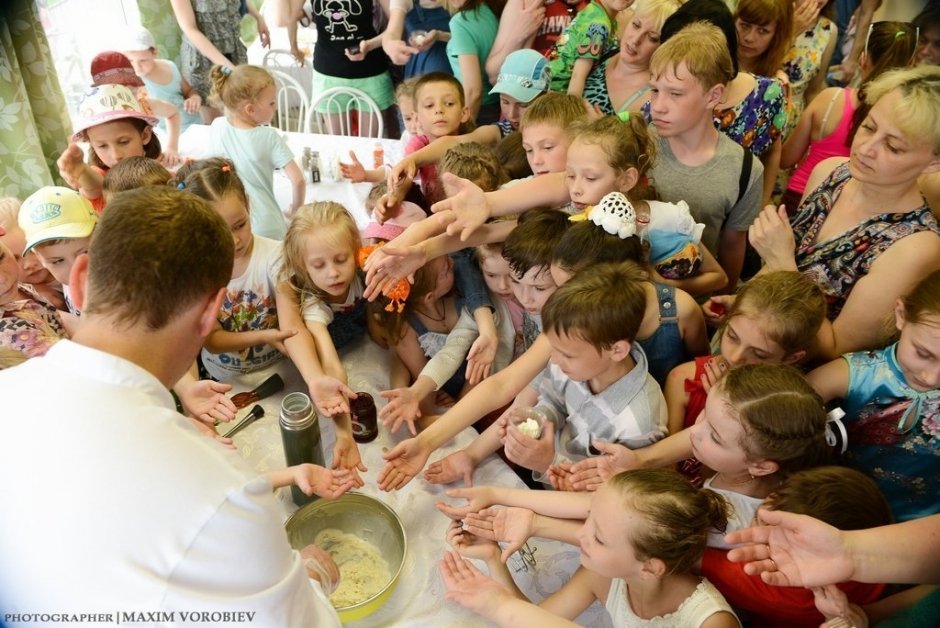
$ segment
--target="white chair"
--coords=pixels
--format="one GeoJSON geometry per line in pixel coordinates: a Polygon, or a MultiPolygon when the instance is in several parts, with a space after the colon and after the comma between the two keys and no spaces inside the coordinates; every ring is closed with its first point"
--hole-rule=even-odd
{"type": "Polygon", "coordinates": [[[289,49],[272,49],[265,52],[262,61],[262,67],[270,68],[301,67],[289,49]]]}
{"type": "Polygon", "coordinates": [[[334,87],[323,91],[315,96],[308,109],[306,132],[325,134],[344,135],[352,135],[356,134],[360,137],[375,137],[379,138],[384,136],[384,125],[382,113],[377,104],[369,95],[358,89],[350,87],[334,87]],[[358,122],[358,130],[354,126],[353,111],[357,112],[358,122]]]}
{"type": "Polygon", "coordinates": [[[309,106],[309,100],[306,92],[299,81],[285,72],[268,67],[268,72],[274,77],[276,89],[276,102],[277,110],[274,122],[276,127],[282,131],[295,132],[303,132],[305,128],[309,106]]]}

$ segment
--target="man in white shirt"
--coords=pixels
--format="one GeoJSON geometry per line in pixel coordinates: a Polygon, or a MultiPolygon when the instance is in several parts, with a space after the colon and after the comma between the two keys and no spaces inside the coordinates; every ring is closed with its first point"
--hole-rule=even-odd
{"type": "Polygon", "coordinates": [[[303,555],[319,557],[308,574],[303,556],[289,547],[269,481],[250,472],[238,455],[199,433],[177,412],[169,388],[191,364],[215,320],[233,262],[233,242],[225,223],[201,198],[170,188],[144,188],[116,195],[100,221],[88,254],[77,259],[71,274],[72,295],[84,316],[72,339],[59,341],[45,356],[0,373],[0,478],[4,513],[0,521],[0,616],[7,626],[58,621],[123,623],[132,621],[242,623],[272,626],[340,626],[318,579],[337,580],[331,559],[308,548],[303,555]]]}

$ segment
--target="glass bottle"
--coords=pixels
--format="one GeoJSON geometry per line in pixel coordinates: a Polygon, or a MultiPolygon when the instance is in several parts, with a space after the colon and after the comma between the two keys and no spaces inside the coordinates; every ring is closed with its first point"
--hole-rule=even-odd
{"type": "Polygon", "coordinates": [[[311,183],[317,183],[321,181],[320,162],[319,154],[316,150],[311,153],[310,168],[310,177],[311,183]]]}

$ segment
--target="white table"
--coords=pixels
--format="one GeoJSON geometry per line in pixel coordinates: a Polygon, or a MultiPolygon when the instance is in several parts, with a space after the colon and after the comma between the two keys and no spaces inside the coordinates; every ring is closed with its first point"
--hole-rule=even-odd
{"type": "MultiPolygon", "coordinates": [[[[443,491],[449,487],[429,484],[418,477],[401,490],[387,493],[378,489],[376,479],[383,465],[382,452],[404,438],[406,431],[393,435],[380,425],[380,434],[374,442],[358,445],[368,471],[362,475],[366,485],[360,491],[380,499],[398,513],[406,529],[408,548],[404,568],[395,592],[385,605],[371,616],[347,625],[356,627],[377,626],[417,626],[431,628],[446,626],[486,626],[481,618],[444,599],[445,588],[438,572],[438,560],[448,546],[444,536],[450,520],[434,508],[435,502],[448,499],[443,491]]],[[[261,401],[266,415],[233,437],[240,452],[252,467],[261,472],[285,466],[277,419],[281,397],[291,391],[307,392],[299,375],[288,360],[284,359],[273,369],[245,376],[234,383],[234,392],[252,389],[276,370],[285,380],[285,390],[280,394],[261,401]]],[[[555,541],[533,539],[528,542],[535,550],[536,568],[514,573],[517,584],[532,600],[539,600],[560,588],[579,564],[579,551],[574,547],[555,541]]],[[[342,353],[350,387],[357,391],[369,392],[382,405],[378,392],[387,386],[387,357],[384,350],[365,338],[342,353]]],[[[476,470],[475,484],[524,488],[523,482],[498,458],[493,456],[476,470]]],[[[577,619],[580,625],[606,627],[611,625],[607,612],[597,603],[577,619]]],[[[477,434],[469,427],[431,457],[431,461],[467,445],[477,434]]],[[[331,421],[320,417],[324,453],[329,464],[335,438],[331,421]]],[[[297,508],[291,500],[289,488],[278,490],[278,497],[285,510],[285,516],[297,508]]],[[[219,426],[220,432],[227,431],[228,425],[219,426]]],[[[251,408],[247,408],[238,413],[240,418],[251,408]]],[[[521,565],[516,556],[510,564],[521,565]]]]}
{"type": "MultiPolygon", "coordinates": [[[[394,164],[403,157],[403,146],[399,140],[376,138],[300,133],[282,133],[293,153],[298,165],[305,146],[318,152],[320,157],[321,183],[309,182],[309,173],[305,173],[307,184],[305,202],[332,201],[340,203],[352,214],[360,228],[366,227],[370,219],[365,209],[365,201],[371,188],[370,183],[353,183],[340,177],[337,167],[333,167],[338,160],[350,162],[349,153],[351,149],[366,169],[372,169],[374,147],[378,144],[382,145],[385,163],[394,164]]],[[[215,156],[209,153],[209,125],[192,125],[180,136],[179,153],[185,158],[200,159],[215,156]]],[[[276,199],[281,207],[288,207],[292,200],[291,184],[284,173],[279,170],[274,172],[274,188],[276,199]]]]}

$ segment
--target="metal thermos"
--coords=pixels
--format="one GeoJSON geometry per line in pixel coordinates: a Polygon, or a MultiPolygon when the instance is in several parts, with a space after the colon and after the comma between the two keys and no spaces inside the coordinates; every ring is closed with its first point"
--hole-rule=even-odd
{"type": "MultiPolygon", "coordinates": [[[[287,467],[310,462],[325,467],[325,460],[322,448],[318,417],[308,395],[300,392],[294,392],[285,396],[282,402],[279,422],[287,467]]],[[[307,496],[297,486],[291,485],[292,499],[299,507],[317,499],[316,495],[307,496]]]]}

